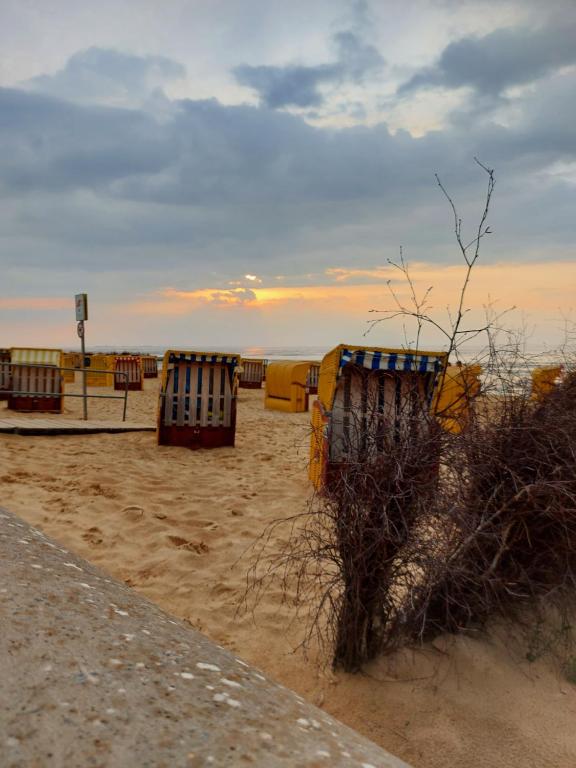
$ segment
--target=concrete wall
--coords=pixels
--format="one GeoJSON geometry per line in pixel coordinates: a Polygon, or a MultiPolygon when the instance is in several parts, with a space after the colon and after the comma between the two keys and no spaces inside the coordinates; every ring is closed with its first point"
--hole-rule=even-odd
{"type": "Polygon", "coordinates": [[[124,585],[113,580],[7,511],[0,509],[0,767],[5,768],[131,768],[195,768],[215,766],[307,767],[406,768],[405,764],[281,686],[267,679],[263,674],[168,615],[124,585]]]}

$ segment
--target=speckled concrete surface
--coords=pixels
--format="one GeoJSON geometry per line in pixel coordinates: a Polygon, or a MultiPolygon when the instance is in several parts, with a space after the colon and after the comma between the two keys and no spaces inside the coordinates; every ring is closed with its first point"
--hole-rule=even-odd
{"type": "Polygon", "coordinates": [[[260,672],[166,614],[128,588],[103,574],[9,512],[0,509],[0,765],[4,768],[132,768],[243,766],[317,768],[347,766],[358,768],[408,768],[404,764],[288,690],[265,678],[260,672]]]}

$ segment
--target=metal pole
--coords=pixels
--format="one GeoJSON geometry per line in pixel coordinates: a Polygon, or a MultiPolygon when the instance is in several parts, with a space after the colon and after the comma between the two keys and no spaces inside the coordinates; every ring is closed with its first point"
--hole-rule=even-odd
{"type": "Polygon", "coordinates": [[[82,379],[83,407],[83,418],[86,422],[88,420],[87,397],[86,374],[85,357],[85,332],[84,321],[78,321],[78,335],[81,341],[82,369],[81,367],[82,379]]]}

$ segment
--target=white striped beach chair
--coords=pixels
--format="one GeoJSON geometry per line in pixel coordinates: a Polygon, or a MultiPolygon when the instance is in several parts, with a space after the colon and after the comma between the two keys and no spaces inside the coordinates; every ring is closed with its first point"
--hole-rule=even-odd
{"type": "Polygon", "coordinates": [[[167,350],[163,360],[160,400],[158,414],[158,444],[195,448],[210,448],[234,445],[236,422],[236,396],[240,355],[233,354],[167,350]]]}
{"type": "Polygon", "coordinates": [[[61,371],[63,352],[58,349],[26,348],[11,348],[10,353],[11,379],[11,393],[8,399],[8,407],[13,410],[24,412],[42,412],[61,413],[63,409],[64,382],[61,371]]]}

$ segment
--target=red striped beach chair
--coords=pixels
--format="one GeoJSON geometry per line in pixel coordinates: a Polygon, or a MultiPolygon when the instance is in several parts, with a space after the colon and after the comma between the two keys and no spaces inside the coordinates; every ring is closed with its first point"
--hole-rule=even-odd
{"type": "Polygon", "coordinates": [[[193,449],[233,446],[235,441],[236,415],[236,398],[240,357],[236,354],[168,350],[164,356],[163,362],[157,433],[159,445],[181,446],[193,449]]]}
{"type": "MultiPolygon", "coordinates": [[[[143,373],[141,357],[137,355],[121,355],[115,357],[115,361],[114,370],[115,374],[122,373],[126,373],[128,376],[127,388],[131,391],[141,391],[143,388],[143,373]]],[[[126,386],[126,377],[121,375],[114,375],[114,390],[125,390],[126,386]]]]}

